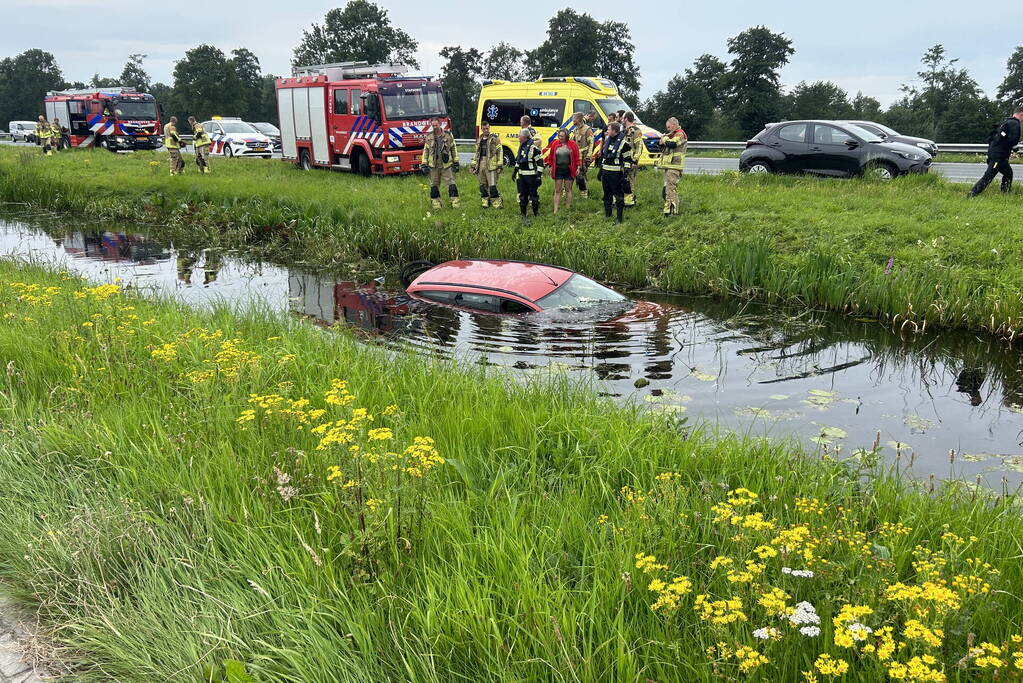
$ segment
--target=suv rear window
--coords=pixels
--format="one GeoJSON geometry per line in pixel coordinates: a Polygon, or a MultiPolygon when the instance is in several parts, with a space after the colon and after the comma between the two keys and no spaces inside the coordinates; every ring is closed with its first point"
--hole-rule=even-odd
{"type": "Polygon", "coordinates": [[[779,138],[786,141],[803,143],[807,141],[807,124],[791,124],[782,126],[779,128],[776,134],[779,138]]]}

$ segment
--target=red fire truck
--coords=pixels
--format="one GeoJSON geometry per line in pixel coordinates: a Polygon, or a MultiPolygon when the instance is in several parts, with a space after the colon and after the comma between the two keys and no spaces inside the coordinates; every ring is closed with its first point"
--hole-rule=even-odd
{"type": "Polygon", "coordinates": [[[438,117],[443,128],[451,128],[442,84],[427,77],[404,76],[405,66],[389,64],[371,65],[363,61],[293,68],[293,77],[277,79],[276,84],[283,159],[297,163],[301,168],[322,167],[357,171],[363,175],[377,174],[385,175],[420,171],[422,150],[431,117],[438,117]]]}
{"type": "Polygon", "coordinates": [[[48,92],[44,99],[45,114],[48,121],[58,118],[62,126],[70,132],[66,142],[73,147],[103,147],[115,152],[121,150],[155,149],[162,146],[162,130],[159,105],[151,94],[139,93],[129,87],[112,87],[100,89],[85,89],[48,92]]]}

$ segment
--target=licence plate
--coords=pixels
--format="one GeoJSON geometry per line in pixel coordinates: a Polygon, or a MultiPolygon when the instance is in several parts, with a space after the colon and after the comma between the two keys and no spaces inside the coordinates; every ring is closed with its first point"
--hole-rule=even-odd
{"type": "Polygon", "coordinates": [[[266,151],[266,148],[264,147],[255,147],[254,150],[259,152],[266,151]]]}

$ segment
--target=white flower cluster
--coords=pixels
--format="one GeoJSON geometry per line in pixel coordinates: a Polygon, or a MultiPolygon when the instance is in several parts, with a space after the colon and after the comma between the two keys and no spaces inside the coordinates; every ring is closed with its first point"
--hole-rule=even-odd
{"type": "Polygon", "coordinates": [[[802,635],[809,637],[815,637],[821,634],[821,629],[817,626],[805,626],[799,629],[799,630],[802,635]]]}
{"type": "Polygon", "coordinates": [[[800,578],[814,578],[814,572],[810,570],[794,570],[788,567],[783,567],[781,571],[785,574],[800,578]]]}
{"type": "Polygon", "coordinates": [[[804,601],[796,604],[793,612],[787,617],[791,624],[798,626],[807,625],[820,625],[820,618],[816,611],[815,607],[809,602],[804,601]]]}
{"type": "Polygon", "coordinates": [[[859,622],[848,624],[847,628],[852,634],[854,640],[859,641],[867,640],[867,635],[873,633],[871,628],[859,622]]]}
{"type": "Polygon", "coordinates": [[[776,639],[780,639],[782,634],[779,629],[772,627],[765,627],[754,630],[752,634],[754,638],[763,640],[776,639]]]}

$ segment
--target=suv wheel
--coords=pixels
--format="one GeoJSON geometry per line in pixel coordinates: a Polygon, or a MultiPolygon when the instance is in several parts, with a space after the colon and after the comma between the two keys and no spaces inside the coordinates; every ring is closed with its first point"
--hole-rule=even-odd
{"type": "Polygon", "coordinates": [[[773,169],[770,163],[764,160],[756,160],[747,166],[746,172],[752,174],[768,174],[773,173],[773,169]]]}
{"type": "Polygon", "coordinates": [[[887,162],[877,162],[869,167],[867,171],[868,176],[874,179],[884,182],[890,181],[897,177],[898,173],[897,169],[891,164],[887,162]]]}

